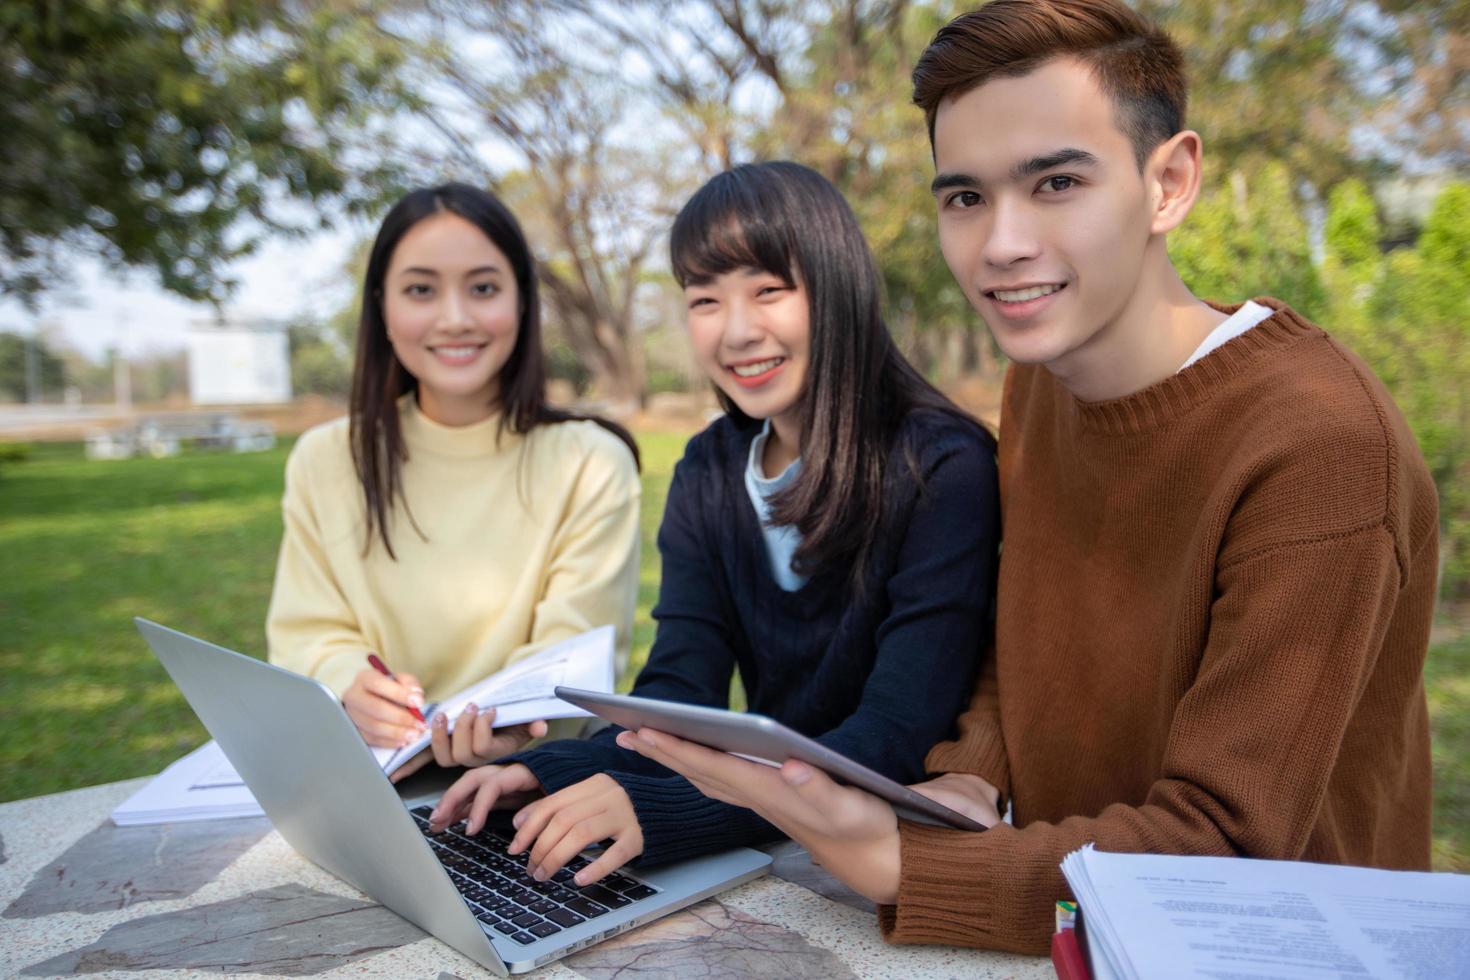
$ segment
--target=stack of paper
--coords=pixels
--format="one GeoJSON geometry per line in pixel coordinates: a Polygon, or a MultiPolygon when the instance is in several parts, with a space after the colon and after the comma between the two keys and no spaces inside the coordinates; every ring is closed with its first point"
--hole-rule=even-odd
{"type": "Polygon", "coordinates": [[[211,741],[172,764],[112,812],[111,817],[116,825],[125,826],[264,815],[262,810],[216,742],[211,741]]]}
{"type": "Polygon", "coordinates": [[[1088,846],[1065,857],[1061,867],[1081,906],[1083,935],[1094,980],[1114,978],[1282,978],[1365,977],[1384,978],[1470,977],[1470,875],[1393,871],[1286,861],[1103,853],[1088,846]]]}

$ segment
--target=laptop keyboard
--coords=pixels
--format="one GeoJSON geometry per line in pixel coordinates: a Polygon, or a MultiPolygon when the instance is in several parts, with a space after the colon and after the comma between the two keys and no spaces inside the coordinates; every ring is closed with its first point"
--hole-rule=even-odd
{"type": "Polygon", "coordinates": [[[485,925],[525,946],[581,923],[656,895],[659,890],[624,873],[615,873],[594,884],[578,887],[571,881],[575,873],[591,863],[583,857],[575,857],[546,882],[538,882],[524,869],[525,855],[515,858],[506,853],[512,834],[487,826],[476,836],[465,836],[463,821],[438,834],[430,834],[428,819],[433,807],[425,805],[409,811],[472,912],[485,925]]]}

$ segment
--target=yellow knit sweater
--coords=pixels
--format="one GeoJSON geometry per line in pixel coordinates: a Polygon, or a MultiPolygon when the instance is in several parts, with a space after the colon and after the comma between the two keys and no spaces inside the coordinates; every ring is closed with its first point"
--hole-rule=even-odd
{"type": "Polygon", "coordinates": [[[349,452],[346,418],[312,429],[299,440],[288,459],[283,512],[285,527],[267,625],[270,662],[322,680],[340,696],[366,662],[367,651],[377,652],[395,672],[412,672],[423,684],[429,701],[442,699],[501,667],[553,643],[602,624],[615,624],[620,669],[626,661],[638,582],[639,481],[632,455],[617,438],[590,421],[540,425],[524,437],[506,432],[497,437],[498,416],[464,427],[444,427],[424,417],[408,395],[399,403],[402,428],[409,454],[401,475],[411,521],[397,500],[388,526],[397,560],[391,559],[377,537],[365,554],[365,505],[349,452]]]}

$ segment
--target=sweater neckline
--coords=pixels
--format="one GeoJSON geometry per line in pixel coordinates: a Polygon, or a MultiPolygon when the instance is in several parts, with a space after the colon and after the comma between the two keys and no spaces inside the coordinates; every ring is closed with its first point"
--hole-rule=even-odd
{"type": "Polygon", "coordinates": [[[808,615],[825,604],[835,584],[834,575],[847,575],[844,570],[827,568],[805,578],[804,582],[795,590],[787,590],[778,582],[766,555],[764,539],[764,525],[745,484],[745,479],[751,445],[762,429],[752,426],[748,428],[736,428],[740,438],[733,440],[728,476],[735,490],[737,521],[735,529],[740,547],[750,559],[751,572],[759,581],[759,590],[771,597],[778,604],[800,615],[808,615]]]}
{"type": "Polygon", "coordinates": [[[401,431],[410,450],[419,449],[439,454],[465,457],[482,456],[499,452],[519,441],[520,436],[507,430],[501,431],[502,414],[498,411],[485,419],[464,426],[450,426],[435,421],[426,416],[418,406],[415,394],[410,391],[399,399],[399,407],[401,431]]]}
{"type": "MultiPolygon", "coordinates": [[[[1258,297],[1254,301],[1273,310],[1272,314],[1248,331],[1232,339],[1181,371],[1135,393],[1118,398],[1088,403],[1079,399],[1053,378],[1053,383],[1073,416],[1085,430],[1117,435],[1147,431],[1181,416],[1209,398],[1231,379],[1247,372],[1262,359],[1272,357],[1303,338],[1321,333],[1320,329],[1302,318],[1281,301],[1267,297],[1258,297]]],[[[1228,305],[1207,301],[1211,307],[1228,316],[1238,310],[1244,303],[1228,305]]]]}

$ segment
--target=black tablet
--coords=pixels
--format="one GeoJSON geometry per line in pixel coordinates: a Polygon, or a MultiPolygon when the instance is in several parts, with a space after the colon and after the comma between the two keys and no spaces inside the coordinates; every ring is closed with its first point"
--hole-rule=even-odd
{"type": "Polygon", "coordinates": [[[986,830],[982,824],[878,773],[765,716],[658,700],[557,686],[556,696],[633,732],[646,727],[775,767],[790,758],[818,767],[838,781],[861,788],[888,801],[899,816],[912,821],[973,831],[986,830]]]}

